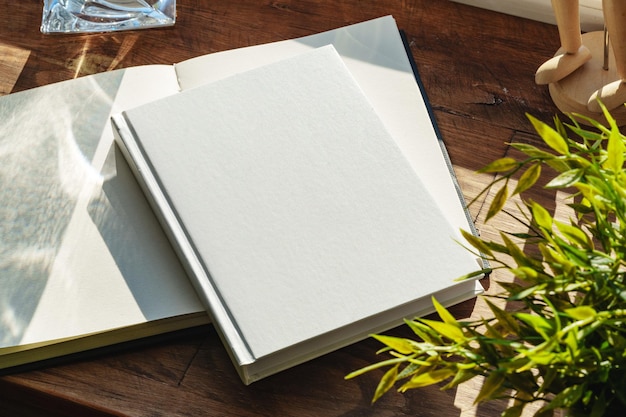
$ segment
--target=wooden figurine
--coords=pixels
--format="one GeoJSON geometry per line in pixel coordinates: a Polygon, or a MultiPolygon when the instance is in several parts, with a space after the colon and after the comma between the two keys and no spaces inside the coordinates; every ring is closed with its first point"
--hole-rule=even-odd
{"type": "Polygon", "coordinates": [[[556,20],[560,38],[561,47],[555,56],[550,59],[540,66],[536,73],[535,78],[536,83],[541,85],[557,82],[569,75],[588,61],[591,57],[591,53],[587,47],[582,44],[582,39],[580,26],[579,7],[579,0],[552,0],[552,5],[556,20]]]}
{"type": "Polygon", "coordinates": [[[535,75],[536,84],[547,84],[553,100],[559,109],[566,113],[578,113],[600,121],[604,121],[598,99],[608,108],[621,125],[626,124],[626,47],[626,0],[603,0],[603,10],[606,32],[592,32],[581,34],[578,0],[552,0],[552,5],[558,27],[561,47],[554,56],[539,67],[535,75]],[[610,40],[610,49],[607,41],[607,32],[610,40]]]}
{"type": "Polygon", "coordinates": [[[616,109],[620,106],[624,106],[626,99],[626,1],[622,0],[603,0],[603,10],[605,22],[615,59],[615,64],[618,80],[604,86],[592,94],[588,102],[588,107],[590,111],[601,112],[597,99],[598,97],[610,111],[616,109]]]}

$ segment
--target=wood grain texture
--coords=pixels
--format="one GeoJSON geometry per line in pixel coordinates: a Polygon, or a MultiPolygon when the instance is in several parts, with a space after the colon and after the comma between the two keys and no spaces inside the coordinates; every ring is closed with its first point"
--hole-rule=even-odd
{"type": "MultiPolygon", "coordinates": [[[[466,198],[471,200],[491,178],[473,171],[510,151],[507,143],[513,140],[535,140],[525,111],[547,121],[557,112],[545,87],[534,85],[534,70],[557,50],[559,43],[556,27],[483,10],[444,0],[251,0],[225,1],[179,0],[177,24],[171,28],[92,35],[42,35],[39,31],[41,0],[15,2],[0,0],[4,12],[0,16],[0,95],[94,73],[143,64],[178,62],[195,56],[223,50],[302,36],[389,14],[393,15],[406,36],[466,198]]],[[[208,326],[176,333],[164,340],[54,366],[0,377],[0,415],[191,416],[203,415],[266,416],[497,416],[507,406],[503,402],[473,407],[473,399],[480,387],[480,381],[446,392],[433,387],[404,394],[390,393],[373,406],[369,403],[381,373],[375,372],[347,382],[343,375],[376,360],[377,341],[365,340],[246,387],[241,384],[213,328],[208,326]]],[[[494,235],[499,223],[484,225],[484,197],[470,208],[481,233],[494,235]]],[[[458,318],[478,316],[485,307],[481,301],[469,301],[451,309],[458,318]]],[[[389,333],[410,336],[406,328],[401,327],[389,333]]],[[[485,282],[491,292],[495,286],[485,282]]]]}

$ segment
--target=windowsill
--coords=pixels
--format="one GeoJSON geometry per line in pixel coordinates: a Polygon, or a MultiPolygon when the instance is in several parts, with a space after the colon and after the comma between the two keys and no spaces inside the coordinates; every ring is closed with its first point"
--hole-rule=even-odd
{"type": "MultiPolygon", "coordinates": [[[[453,1],[508,14],[548,23],[555,24],[555,20],[552,9],[550,0],[451,0],[453,1]]],[[[599,30],[603,30],[603,17],[600,0],[580,0],[580,9],[581,27],[584,32],[599,30]]]]}

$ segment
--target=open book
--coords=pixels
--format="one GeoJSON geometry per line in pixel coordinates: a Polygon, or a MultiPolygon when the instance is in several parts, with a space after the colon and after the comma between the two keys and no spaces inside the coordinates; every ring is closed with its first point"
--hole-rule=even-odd
{"type": "Polygon", "coordinates": [[[456,241],[462,239],[426,187],[405,156],[332,44],[228,77],[126,111],[113,117],[116,139],[178,253],[245,383],[249,383],[397,325],[405,318],[432,312],[432,295],[448,306],[476,295],[475,281],[455,283],[455,279],[477,269],[476,258],[456,241]]]}
{"type": "Polygon", "coordinates": [[[207,323],[209,320],[185,273],[123,158],[116,158],[109,118],[112,113],[178,92],[178,86],[171,66],[128,69],[90,76],[33,89],[0,98],[0,189],[0,331],[0,369],[207,323]]]}
{"type": "MultiPolygon", "coordinates": [[[[174,65],[153,65],[125,69],[50,85],[0,98],[0,114],[6,122],[0,137],[0,252],[0,369],[209,322],[204,309],[188,278],[126,164],[118,154],[108,120],[110,115],[261,66],[332,43],[392,136],[453,228],[471,228],[424,100],[392,17],[386,17],[307,37],[202,56],[174,65]]],[[[471,282],[462,284],[450,303],[471,297],[480,291],[480,286],[471,282]]]]}

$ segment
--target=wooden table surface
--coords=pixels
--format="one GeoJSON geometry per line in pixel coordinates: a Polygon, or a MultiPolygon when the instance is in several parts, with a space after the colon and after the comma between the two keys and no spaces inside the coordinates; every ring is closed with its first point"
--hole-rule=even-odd
{"type": "MultiPolygon", "coordinates": [[[[548,122],[557,112],[545,87],[535,85],[533,79],[536,68],[559,47],[556,27],[441,0],[250,0],[224,1],[179,0],[177,24],[171,28],[92,35],[42,35],[39,31],[42,0],[0,1],[0,95],[99,72],[143,64],[172,63],[212,52],[307,35],[390,14],[405,33],[466,199],[471,199],[491,178],[473,171],[508,152],[508,141],[538,142],[524,113],[529,112],[548,122]]],[[[343,377],[351,371],[375,361],[379,343],[368,339],[248,386],[242,385],[212,326],[207,326],[173,334],[166,339],[49,367],[0,377],[0,415],[159,416],[265,415],[270,416],[498,416],[507,403],[472,406],[480,380],[446,392],[434,387],[406,393],[390,393],[371,406],[370,400],[381,373],[374,373],[346,382],[343,377]]],[[[498,222],[483,224],[485,206],[476,203],[470,209],[482,234],[489,237],[498,226],[498,222]]],[[[451,309],[458,318],[480,315],[483,303],[470,301],[451,309]]],[[[402,327],[390,333],[409,335],[402,327]]],[[[485,281],[488,291],[494,291],[494,284],[485,281]]],[[[508,279],[495,275],[491,279],[508,279]]]]}

